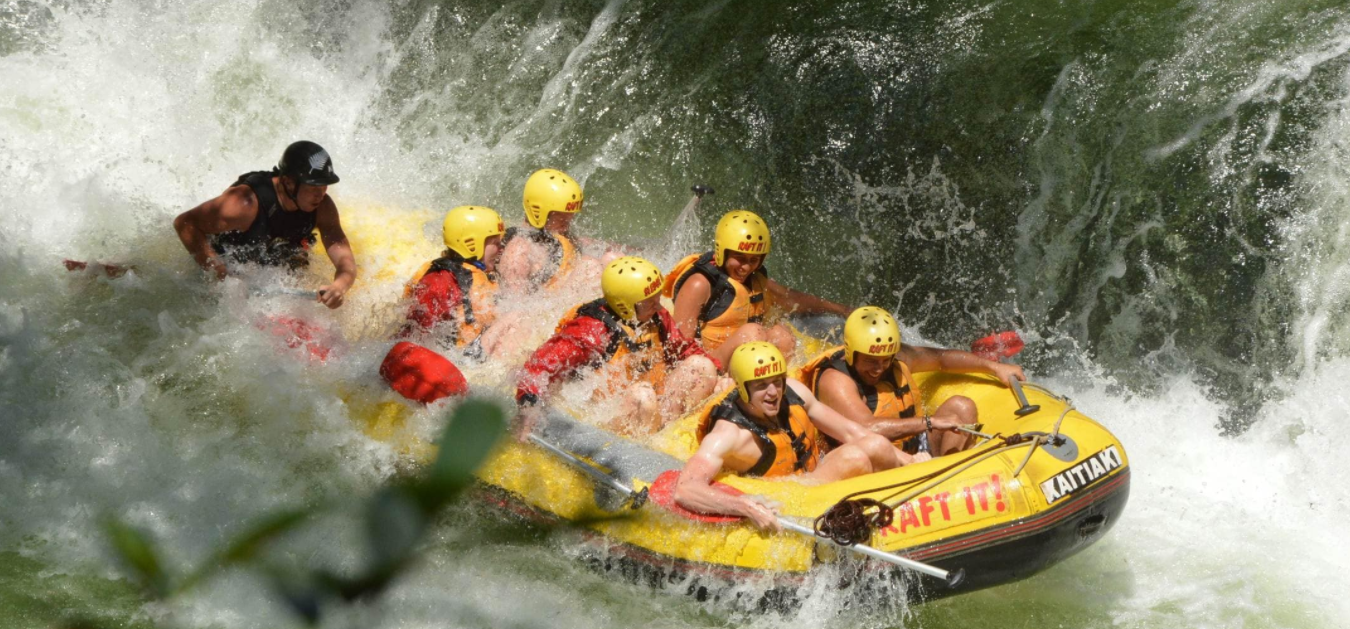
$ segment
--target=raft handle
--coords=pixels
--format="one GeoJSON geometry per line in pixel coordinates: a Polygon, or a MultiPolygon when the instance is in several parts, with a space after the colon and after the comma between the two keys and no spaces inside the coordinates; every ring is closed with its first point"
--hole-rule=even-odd
{"type": "Polygon", "coordinates": [[[1014,411],[1014,414],[1019,417],[1024,417],[1040,410],[1040,405],[1031,405],[1028,401],[1022,388],[1019,380],[1015,378],[1010,378],[1011,387],[1016,399],[1021,407],[1014,411]]]}
{"type": "Polygon", "coordinates": [[[1077,529],[1080,539],[1088,539],[1102,529],[1106,522],[1106,516],[1102,514],[1098,514],[1086,518],[1080,521],[1077,529]]]}

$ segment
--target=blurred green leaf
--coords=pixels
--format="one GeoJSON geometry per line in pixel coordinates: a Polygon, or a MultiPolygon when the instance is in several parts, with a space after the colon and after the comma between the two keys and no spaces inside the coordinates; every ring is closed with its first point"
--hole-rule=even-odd
{"type": "Polygon", "coordinates": [[[164,598],[169,592],[169,577],[152,542],[147,535],[125,523],[115,516],[109,516],[105,522],[105,530],[114,549],[123,561],[133,572],[133,576],[156,598],[164,598]]]}
{"type": "Polygon", "coordinates": [[[314,509],[297,509],[280,511],[268,514],[251,527],[235,537],[226,547],[217,551],[179,584],[174,593],[186,591],[221,570],[249,561],[256,556],[265,544],[297,527],[312,515],[314,509]]]}
{"type": "Polygon", "coordinates": [[[317,583],[318,578],[313,572],[305,571],[303,575],[268,565],[262,565],[259,570],[268,576],[274,593],[286,604],[288,608],[308,626],[316,626],[321,618],[326,596],[331,590],[317,583]]]}
{"type": "Polygon", "coordinates": [[[151,540],[146,535],[115,518],[109,518],[105,527],[114,548],[151,595],[162,600],[195,587],[228,567],[250,564],[271,576],[276,591],[302,621],[310,625],[317,624],[328,601],[347,601],[378,596],[413,563],[414,551],[436,513],[474,481],[473,473],[489,457],[506,430],[506,412],[500,404],[484,399],[468,399],[455,410],[439,442],[439,453],[432,465],[416,478],[384,487],[366,502],[366,522],[373,560],[365,571],[354,576],[341,576],[322,569],[306,568],[292,575],[269,567],[260,556],[266,544],[305,523],[312,514],[328,506],[277,511],[264,516],[215,552],[174,588],[151,540]]]}
{"type": "Polygon", "coordinates": [[[397,565],[409,556],[425,530],[428,519],[416,495],[404,486],[391,486],[379,491],[367,504],[367,534],[374,557],[374,563],[378,566],[397,565]]]}
{"type": "Polygon", "coordinates": [[[323,572],[319,573],[319,580],[328,592],[348,602],[365,598],[373,598],[383,593],[392,582],[410,563],[405,556],[404,560],[378,566],[363,574],[353,577],[345,577],[323,572]]]}
{"type": "Polygon", "coordinates": [[[428,473],[425,483],[424,503],[430,512],[436,510],[473,482],[473,473],[487,458],[503,434],[506,426],[505,414],[500,404],[480,398],[467,400],[457,408],[440,440],[438,456],[428,473]]]}

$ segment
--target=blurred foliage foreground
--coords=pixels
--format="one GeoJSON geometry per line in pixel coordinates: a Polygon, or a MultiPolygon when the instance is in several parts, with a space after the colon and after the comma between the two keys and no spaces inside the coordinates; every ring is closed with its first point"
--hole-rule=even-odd
{"type": "MultiPolygon", "coordinates": [[[[415,548],[438,513],[473,483],[473,472],[484,462],[505,431],[505,413],[498,403],[472,398],[456,407],[439,440],[439,452],[433,465],[413,477],[395,480],[364,500],[365,530],[372,558],[358,574],[343,575],[321,568],[283,569],[268,562],[264,550],[272,541],[312,521],[318,513],[336,507],[332,504],[296,509],[280,509],[264,515],[240,534],[224,542],[194,569],[180,571],[166,564],[156,542],[148,535],[113,515],[106,520],[106,531],[115,554],[149,601],[167,601],[194,589],[225,571],[237,568],[253,569],[269,578],[279,596],[305,625],[317,625],[326,606],[377,596],[397,577],[413,564],[415,548]]],[[[101,625],[86,619],[67,622],[67,629],[93,629],[101,625]]]]}

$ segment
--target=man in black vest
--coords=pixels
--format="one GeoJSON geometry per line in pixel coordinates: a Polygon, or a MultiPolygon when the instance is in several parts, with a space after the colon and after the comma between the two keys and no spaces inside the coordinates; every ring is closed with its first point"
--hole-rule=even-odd
{"type": "Polygon", "coordinates": [[[308,260],[308,249],[314,240],[313,232],[317,227],[327,253],[335,268],[334,281],[318,290],[318,300],[331,309],[339,307],[357,275],[353,253],[342,229],[337,208],[326,192],[327,186],[339,182],[327,152],[314,142],[300,141],[289,145],[275,169],[244,174],[220,195],[178,216],[173,224],[184,246],[202,268],[223,279],[227,273],[226,260],[236,263],[247,262],[271,266],[304,267],[308,260]]]}

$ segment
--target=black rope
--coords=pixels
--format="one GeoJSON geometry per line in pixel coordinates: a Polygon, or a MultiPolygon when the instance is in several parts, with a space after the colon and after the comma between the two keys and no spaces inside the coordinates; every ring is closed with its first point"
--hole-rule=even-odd
{"type": "Polygon", "coordinates": [[[881,501],[867,498],[840,501],[815,520],[814,527],[816,535],[827,538],[843,547],[866,542],[870,539],[872,530],[889,526],[893,521],[893,509],[881,501]]]}
{"type": "MultiPolygon", "coordinates": [[[[991,449],[973,451],[954,463],[919,477],[891,485],[863,490],[846,495],[815,520],[815,533],[842,545],[847,546],[865,542],[870,539],[872,530],[889,526],[893,520],[893,510],[899,506],[892,507],[877,499],[858,497],[867,494],[873,494],[892,489],[911,487],[939,476],[991,451],[991,449]]],[[[996,433],[989,441],[1000,440],[999,447],[1014,446],[1033,439],[1020,433],[1005,436],[996,433]]],[[[901,492],[894,492],[889,498],[901,492]]]]}

